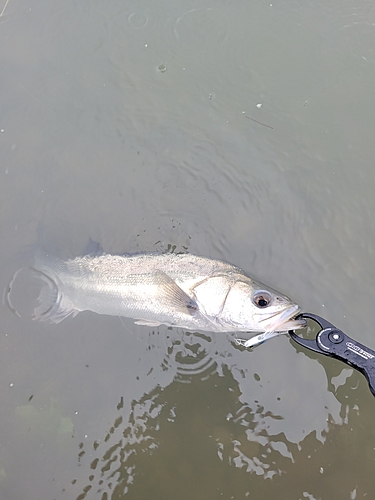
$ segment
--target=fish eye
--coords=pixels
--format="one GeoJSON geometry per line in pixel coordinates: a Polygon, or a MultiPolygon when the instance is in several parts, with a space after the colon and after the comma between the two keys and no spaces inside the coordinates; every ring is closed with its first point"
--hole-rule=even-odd
{"type": "Polygon", "coordinates": [[[268,292],[264,291],[259,291],[254,294],[253,298],[253,302],[256,306],[260,308],[264,308],[268,306],[271,302],[271,296],[268,292]]]}

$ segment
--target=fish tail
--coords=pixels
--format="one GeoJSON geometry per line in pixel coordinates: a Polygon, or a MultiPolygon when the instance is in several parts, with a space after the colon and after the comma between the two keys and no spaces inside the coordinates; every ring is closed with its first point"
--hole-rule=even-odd
{"type": "Polygon", "coordinates": [[[62,282],[59,275],[66,266],[63,261],[46,253],[39,252],[35,259],[33,270],[40,279],[45,283],[41,289],[38,300],[39,304],[34,310],[34,319],[42,321],[48,321],[52,323],[58,323],[67,317],[71,315],[75,316],[78,312],[74,308],[73,304],[64,296],[62,282]]]}

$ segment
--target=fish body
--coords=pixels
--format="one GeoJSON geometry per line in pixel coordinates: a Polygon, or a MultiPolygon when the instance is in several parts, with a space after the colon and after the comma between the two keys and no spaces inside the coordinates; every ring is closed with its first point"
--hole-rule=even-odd
{"type": "Polygon", "coordinates": [[[40,255],[33,266],[47,285],[42,288],[39,298],[39,305],[35,310],[35,318],[56,323],[85,310],[103,314],[133,318],[139,324],[157,326],[161,324],[193,330],[216,332],[284,332],[304,326],[304,321],[292,319],[300,312],[300,307],[285,296],[248,276],[239,268],[223,261],[188,254],[156,253],[141,253],[132,255],[88,255],[65,261],[48,255],[40,255]]]}

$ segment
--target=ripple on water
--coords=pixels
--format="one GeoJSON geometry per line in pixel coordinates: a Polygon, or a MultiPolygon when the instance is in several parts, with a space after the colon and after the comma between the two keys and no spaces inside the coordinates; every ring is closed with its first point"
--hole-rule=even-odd
{"type": "Polygon", "coordinates": [[[174,35],[176,40],[181,44],[185,46],[199,46],[200,50],[213,46],[215,47],[225,42],[228,34],[228,28],[227,21],[222,10],[218,10],[210,8],[197,8],[186,12],[176,19],[174,26],[174,35]],[[204,33],[204,37],[200,36],[204,33]]]}
{"type": "Polygon", "coordinates": [[[184,383],[191,383],[196,376],[201,380],[205,380],[212,374],[217,371],[218,365],[213,352],[212,337],[195,332],[187,332],[182,339],[168,339],[168,343],[166,351],[167,353],[162,362],[162,368],[165,370],[174,370],[176,374],[174,379],[184,383]]]}
{"type": "Polygon", "coordinates": [[[11,279],[3,291],[3,302],[13,314],[19,317],[23,317],[31,319],[34,315],[34,310],[38,303],[37,299],[39,296],[40,290],[43,285],[43,282],[37,272],[33,271],[31,268],[23,267],[16,271],[11,279]]]}
{"type": "Polygon", "coordinates": [[[131,26],[135,28],[141,28],[145,27],[148,23],[148,18],[144,13],[140,12],[132,12],[128,17],[128,21],[131,26]]]}

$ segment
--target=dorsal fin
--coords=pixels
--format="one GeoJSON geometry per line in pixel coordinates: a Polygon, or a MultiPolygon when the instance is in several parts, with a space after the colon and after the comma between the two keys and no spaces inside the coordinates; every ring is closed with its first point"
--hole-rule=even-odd
{"type": "Polygon", "coordinates": [[[101,245],[97,242],[89,238],[88,244],[87,245],[83,254],[85,256],[96,257],[98,256],[105,255],[105,253],[101,245]]]}

